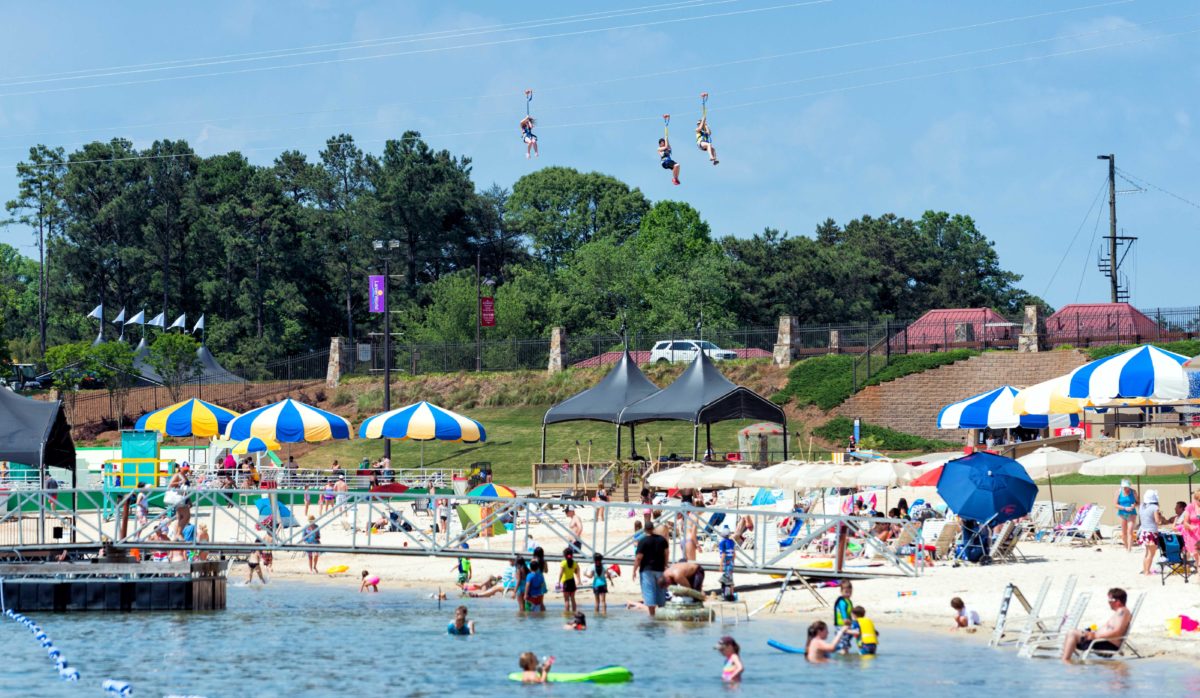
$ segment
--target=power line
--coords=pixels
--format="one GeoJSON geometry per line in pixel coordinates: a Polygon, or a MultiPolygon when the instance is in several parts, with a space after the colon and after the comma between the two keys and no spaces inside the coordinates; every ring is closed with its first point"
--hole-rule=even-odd
{"type": "Polygon", "coordinates": [[[543,28],[583,22],[593,22],[654,13],[735,3],[743,0],[690,0],[621,10],[612,10],[548,19],[532,20],[465,30],[450,30],[308,46],[189,59],[185,59],[91,69],[0,79],[0,87],[5,87],[175,70],[285,58],[343,51],[367,49],[418,42],[463,38],[507,31],[543,28]]]}
{"type": "Polygon", "coordinates": [[[365,56],[355,56],[324,60],[240,69],[97,84],[3,93],[0,97],[24,96],[155,83],[232,75],[250,74],[277,70],[372,60],[387,58],[525,43],[547,39],[567,38],[618,30],[633,29],[760,13],[809,6],[829,4],[836,0],[803,0],[779,5],[680,18],[668,19],[625,25],[588,29],[526,37],[520,37],[467,44],[384,53],[365,56]]]}
{"type": "MultiPolygon", "coordinates": [[[[818,53],[968,30],[1106,6],[1113,3],[1087,6],[935,29],[923,32],[909,33],[801,50],[691,66],[669,70],[629,75],[590,82],[539,88],[539,94],[694,71],[711,69],[818,53]]],[[[511,99],[513,92],[403,102],[347,108],[253,115],[234,116],[94,128],[52,132],[48,131],[7,135],[12,138],[23,138],[98,131],[198,124],[235,120],[249,120],[350,112],[363,110],[498,98],[511,99]]],[[[724,94],[782,86],[912,65],[1035,45],[1053,41],[1068,40],[1150,26],[1164,22],[1189,19],[1200,15],[1194,14],[1152,20],[1141,23],[984,49],[808,77],[795,80],[764,84],[714,92],[724,94]]],[[[650,100],[631,100],[561,107],[549,106],[547,110],[591,108],[602,106],[654,103],[663,102],[663,97],[650,100]]],[[[315,124],[304,128],[337,128],[340,124],[315,124]]],[[[353,123],[347,125],[357,125],[388,122],[378,121],[353,123]]],[[[27,147],[22,145],[0,148],[4,150],[27,147]]]]}

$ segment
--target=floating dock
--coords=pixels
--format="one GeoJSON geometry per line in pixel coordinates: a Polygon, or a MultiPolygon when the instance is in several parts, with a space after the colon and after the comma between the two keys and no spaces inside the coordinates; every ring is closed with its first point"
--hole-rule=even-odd
{"type": "Polygon", "coordinates": [[[227,561],[196,561],[171,563],[149,562],[33,562],[0,564],[4,603],[6,607],[24,613],[43,611],[63,612],[80,611],[130,612],[135,611],[198,611],[221,610],[226,607],[226,583],[227,561]]]}

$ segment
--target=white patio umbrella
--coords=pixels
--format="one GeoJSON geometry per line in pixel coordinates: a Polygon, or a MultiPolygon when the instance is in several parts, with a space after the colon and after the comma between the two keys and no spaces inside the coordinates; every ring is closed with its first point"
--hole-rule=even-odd
{"type": "Polygon", "coordinates": [[[1138,446],[1122,450],[1083,464],[1079,470],[1079,474],[1093,476],[1132,476],[1137,478],[1140,495],[1140,476],[1181,474],[1190,475],[1196,471],[1196,465],[1189,459],[1156,451],[1148,447],[1138,446]]]}
{"type": "Polygon", "coordinates": [[[1200,438],[1193,438],[1180,442],[1177,447],[1184,456],[1195,457],[1200,456],[1200,438]]]}
{"type": "Polygon", "coordinates": [[[791,477],[790,482],[785,480],[788,489],[799,491],[814,488],[822,488],[834,486],[851,486],[844,483],[846,476],[843,472],[852,467],[830,463],[814,463],[799,469],[795,475],[791,477]]]}
{"type": "Polygon", "coordinates": [[[783,481],[790,475],[794,475],[803,464],[799,461],[789,460],[769,467],[757,470],[745,477],[747,486],[756,487],[778,488],[782,487],[783,481]]]}
{"type": "Polygon", "coordinates": [[[964,453],[961,451],[954,451],[952,452],[937,452],[925,454],[906,459],[906,463],[920,463],[920,467],[931,465],[939,465],[953,459],[963,457],[964,453]]]}
{"type": "Polygon", "coordinates": [[[1057,522],[1052,485],[1052,477],[1078,473],[1084,463],[1098,458],[1089,454],[1062,450],[1055,447],[1043,447],[1016,459],[1026,470],[1033,480],[1046,479],[1048,483],[1053,521],[1057,522]]]}
{"type": "Polygon", "coordinates": [[[891,460],[880,460],[850,469],[847,474],[853,484],[847,486],[868,487],[893,487],[905,484],[913,479],[913,472],[915,468],[899,461],[891,460]]]}
{"type": "Polygon", "coordinates": [[[732,463],[724,467],[718,468],[712,468],[712,472],[703,477],[705,488],[736,488],[752,486],[749,481],[749,477],[758,472],[752,465],[741,463],[732,463]]]}
{"type": "Polygon", "coordinates": [[[672,468],[656,472],[647,477],[647,483],[650,487],[658,489],[702,489],[708,486],[704,484],[706,477],[710,477],[717,469],[700,463],[691,462],[672,468]]]}

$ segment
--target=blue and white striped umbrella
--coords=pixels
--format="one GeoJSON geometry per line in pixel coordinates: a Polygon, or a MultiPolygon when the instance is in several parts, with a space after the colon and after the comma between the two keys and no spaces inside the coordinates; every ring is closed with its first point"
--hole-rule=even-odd
{"type": "Polygon", "coordinates": [[[1039,429],[1078,426],[1078,415],[1017,415],[1015,411],[1014,400],[1018,393],[1017,389],[1006,385],[988,392],[948,405],[940,411],[937,420],[937,426],[941,429],[995,429],[1026,428],[1039,429]]]}
{"type": "Polygon", "coordinates": [[[481,423],[424,401],[373,416],[364,421],[359,428],[359,438],[429,441],[460,441],[469,443],[486,441],[486,431],[481,423]]]}
{"type": "Polygon", "coordinates": [[[226,439],[239,440],[257,437],[283,443],[315,442],[336,439],[351,439],[351,429],[349,421],[340,416],[289,398],[248,412],[230,422],[225,433],[226,439]]]}
{"type": "Polygon", "coordinates": [[[1192,398],[1188,375],[1183,366],[1188,357],[1148,345],[1144,345],[1125,352],[1091,362],[1074,370],[1069,376],[1068,396],[1072,398],[1085,398],[1094,404],[1101,404],[1116,400],[1145,398],[1160,401],[1176,401],[1192,398]]]}

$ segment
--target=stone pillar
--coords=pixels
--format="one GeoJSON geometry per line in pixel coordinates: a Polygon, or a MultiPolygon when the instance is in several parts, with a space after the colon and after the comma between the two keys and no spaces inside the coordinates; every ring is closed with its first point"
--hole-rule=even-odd
{"type": "Polygon", "coordinates": [[[326,387],[331,388],[335,388],[339,385],[342,366],[341,360],[342,344],[342,338],[338,337],[332,337],[328,358],[327,368],[326,387]]]}
{"type": "Polygon", "coordinates": [[[840,354],[840,331],[832,328],[829,332],[829,342],[828,353],[833,354],[840,354]]]}
{"type": "Polygon", "coordinates": [[[1018,339],[1017,352],[1022,353],[1038,353],[1043,343],[1043,325],[1036,305],[1027,305],[1024,309],[1024,319],[1021,333],[1018,339]]]}
{"type": "Polygon", "coordinates": [[[549,355],[548,371],[551,375],[562,371],[567,360],[567,353],[566,346],[567,336],[564,328],[560,327],[553,327],[552,332],[549,355]]]}
{"type": "Polygon", "coordinates": [[[794,355],[793,336],[796,325],[795,317],[790,316],[781,316],[779,320],[777,338],[773,351],[773,361],[775,365],[782,367],[790,366],[794,355]]]}

